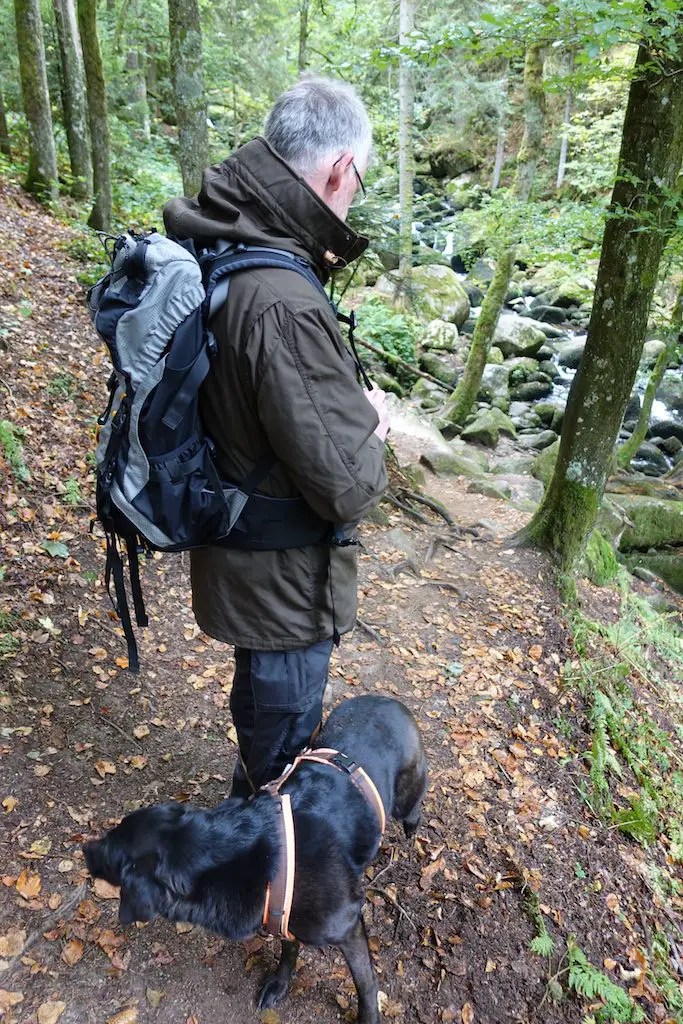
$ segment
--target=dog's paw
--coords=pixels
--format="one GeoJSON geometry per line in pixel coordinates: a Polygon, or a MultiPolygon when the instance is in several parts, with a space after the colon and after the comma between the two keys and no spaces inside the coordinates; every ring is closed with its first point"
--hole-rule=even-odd
{"type": "Polygon", "coordinates": [[[265,1009],[273,1007],[279,1004],[286,995],[289,985],[289,981],[279,977],[276,973],[266,979],[260,994],[258,1004],[258,1009],[265,1009]]]}

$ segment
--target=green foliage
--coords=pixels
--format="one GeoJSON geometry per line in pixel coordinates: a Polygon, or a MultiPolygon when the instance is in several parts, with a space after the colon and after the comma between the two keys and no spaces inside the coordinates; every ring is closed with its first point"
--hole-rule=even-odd
{"type": "Polygon", "coordinates": [[[80,484],[75,478],[70,478],[65,482],[64,489],[64,493],[63,498],[64,502],[72,506],[76,506],[81,504],[83,500],[80,484]]]}
{"type": "Polygon", "coordinates": [[[22,441],[24,436],[23,431],[8,420],[0,420],[0,451],[16,479],[22,482],[27,482],[30,478],[30,474],[24,460],[23,447],[22,441]]]}
{"type": "Polygon", "coordinates": [[[598,586],[602,586],[613,581],[619,572],[619,566],[614,549],[611,544],[602,534],[599,530],[595,529],[588,540],[584,556],[586,573],[589,579],[598,586]]]}
{"type": "Polygon", "coordinates": [[[654,842],[656,837],[657,807],[655,803],[648,795],[646,791],[642,791],[641,795],[631,798],[629,807],[616,815],[616,822],[621,832],[630,836],[640,843],[647,845],[654,842]]]}
{"type": "Polygon", "coordinates": [[[69,552],[67,546],[62,542],[49,540],[47,539],[42,541],[39,546],[47,552],[52,557],[57,557],[65,559],[69,557],[69,552]]]}
{"type": "Polygon", "coordinates": [[[640,1007],[630,998],[625,990],[610,980],[607,976],[592,965],[578,945],[571,938],[568,944],[568,985],[577,995],[592,1002],[597,998],[603,1000],[604,1006],[597,1011],[595,1020],[602,1022],[639,1022],[645,1020],[645,1015],[640,1007]]]}
{"type": "Polygon", "coordinates": [[[540,906],[539,897],[530,889],[525,895],[522,904],[525,911],[530,918],[535,927],[537,934],[531,941],[529,945],[531,951],[541,956],[550,958],[554,949],[554,941],[548,932],[540,906]]]}
{"type": "Polygon", "coordinates": [[[55,375],[49,383],[47,389],[48,394],[53,397],[62,398],[68,398],[72,396],[77,386],[77,382],[73,375],[67,372],[55,375]]]}
{"type": "MultiPolygon", "coordinates": [[[[359,336],[409,363],[415,363],[415,340],[416,324],[411,317],[391,309],[381,298],[374,296],[361,305],[356,312],[359,336]]],[[[401,372],[390,360],[386,360],[386,368],[401,379],[401,372]]],[[[412,378],[405,372],[408,382],[412,383],[412,378]]]]}
{"type": "Polygon", "coordinates": [[[63,247],[69,256],[83,265],[83,269],[77,273],[77,279],[84,287],[92,287],[110,268],[110,263],[99,237],[94,231],[88,229],[80,228],[76,236],[63,247]]]}
{"type": "Polygon", "coordinates": [[[18,626],[19,616],[15,611],[0,610],[0,657],[10,656],[20,647],[20,643],[18,639],[12,635],[18,626]]]}

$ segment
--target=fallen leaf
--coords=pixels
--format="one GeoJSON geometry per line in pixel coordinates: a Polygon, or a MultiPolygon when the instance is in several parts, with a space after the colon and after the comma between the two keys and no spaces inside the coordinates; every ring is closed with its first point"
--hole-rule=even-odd
{"type": "Polygon", "coordinates": [[[30,852],[38,856],[45,856],[50,850],[53,842],[47,837],[41,837],[41,838],[33,842],[30,847],[30,852]]]}
{"type": "Polygon", "coordinates": [[[74,869],[74,862],[68,859],[64,859],[59,862],[57,869],[59,873],[68,873],[74,869]]]}
{"type": "Polygon", "coordinates": [[[78,962],[82,957],[84,952],[83,943],[77,939],[72,939],[66,943],[62,951],[61,958],[64,962],[70,966],[72,966],[78,962]]]}
{"type": "Polygon", "coordinates": [[[115,662],[117,666],[123,669],[128,669],[129,666],[129,662],[127,657],[120,656],[115,658],[115,662]]]}
{"type": "Polygon", "coordinates": [[[36,777],[42,778],[47,776],[51,771],[51,766],[47,765],[36,765],[34,768],[34,773],[36,777]]]}
{"type": "Polygon", "coordinates": [[[58,1001],[50,1001],[41,1004],[37,1011],[38,1024],[55,1024],[63,1014],[66,1008],[66,1003],[58,1001]]]}
{"type": "Polygon", "coordinates": [[[236,744],[238,743],[238,739],[236,730],[234,726],[230,725],[227,730],[227,737],[230,742],[236,744]]]}
{"type": "Polygon", "coordinates": [[[494,961],[489,958],[486,963],[485,973],[492,973],[496,969],[497,965],[494,961]]]}
{"type": "Polygon", "coordinates": [[[420,888],[424,891],[430,889],[434,875],[443,870],[445,866],[445,861],[442,856],[422,869],[419,884],[420,888]]]}
{"type": "Polygon", "coordinates": [[[48,901],[48,907],[53,911],[59,908],[63,901],[62,896],[58,893],[54,893],[49,896],[48,901]]]}
{"type": "Polygon", "coordinates": [[[461,1015],[463,1024],[472,1024],[475,1018],[474,1011],[471,1003],[467,1002],[463,1006],[461,1015]]]}
{"type": "Polygon", "coordinates": [[[150,728],[146,725],[142,724],[137,726],[133,728],[133,736],[137,739],[142,739],[150,734],[150,728]]]}
{"type": "Polygon", "coordinates": [[[529,649],[529,655],[534,661],[538,661],[542,657],[543,649],[541,645],[532,645],[529,649]]]}
{"type": "Polygon", "coordinates": [[[42,885],[40,876],[37,872],[33,872],[27,867],[17,879],[16,886],[17,891],[26,899],[30,899],[34,898],[39,894],[42,885]]]}
{"type": "Polygon", "coordinates": [[[96,771],[101,778],[104,778],[106,774],[112,775],[116,774],[116,766],[110,761],[100,759],[95,762],[94,766],[96,771]]]}
{"type": "Polygon", "coordinates": [[[0,989],[0,1011],[4,1012],[8,1009],[22,1002],[24,998],[23,993],[14,991],[14,992],[3,989],[0,989]]]}
{"type": "Polygon", "coordinates": [[[163,991],[146,988],[146,999],[149,1006],[155,1009],[160,1005],[161,1000],[165,994],[163,991]]]}
{"type": "Polygon", "coordinates": [[[264,1024],[280,1024],[280,1016],[274,1009],[264,1009],[259,1014],[259,1020],[264,1024]]]}
{"type": "Polygon", "coordinates": [[[21,929],[16,926],[11,926],[6,934],[0,936],[0,957],[11,957],[19,955],[23,950],[27,935],[26,931],[21,929]]]}
{"type": "Polygon", "coordinates": [[[106,1024],[137,1024],[137,1008],[133,1006],[124,1009],[107,1020],[106,1024]]]}
{"type": "Polygon", "coordinates": [[[2,805],[6,812],[6,813],[10,813],[16,808],[18,804],[18,800],[12,796],[5,797],[2,802],[2,805]]]}
{"type": "Polygon", "coordinates": [[[144,768],[148,763],[148,757],[144,755],[135,755],[130,758],[130,763],[133,768],[140,770],[144,768]]]}
{"type": "Polygon", "coordinates": [[[193,930],[194,924],[187,922],[176,922],[176,932],[182,934],[187,933],[193,930]]]}
{"type": "Polygon", "coordinates": [[[118,899],[120,895],[120,888],[109,883],[103,879],[99,878],[94,880],[93,885],[94,890],[97,896],[102,899],[118,899]]]}

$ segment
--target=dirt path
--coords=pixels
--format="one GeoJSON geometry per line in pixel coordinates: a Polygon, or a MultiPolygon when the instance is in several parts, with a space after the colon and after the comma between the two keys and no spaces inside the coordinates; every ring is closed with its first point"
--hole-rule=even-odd
{"type": "MultiPolygon", "coordinates": [[[[0,417],[22,428],[30,482],[22,483],[7,469],[1,484],[2,618],[7,630],[1,657],[2,905],[0,909],[0,979],[7,1022],[81,1024],[234,1024],[258,1020],[253,999],[274,955],[270,940],[232,946],[199,930],[159,922],[122,932],[111,891],[89,884],[79,845],[142,803],[172,798],[211,805],[224,798],[235,755],[228,705],[232,668],[229,650],[199,633],[191,613],[187,567],[181,556],[155,558],[143,568],[151,624],[142,638],[140,676],[125,672],[125,646],[100,579],[102,541],[88,534],[92,491],[89,455],[93,422],[105,395],[106,366],[84,312],[74,265],[62,251],[71,234],[6,185],[0,192],[0,311],[10,352],[0,356],[0,417]]],[[[560,668],[572,651],[546,561],[537,555],[506,550],[502,542],[524,518],[501,502],[471,494],[457,482],[431,479],[429,489],[463,526],[486,520],[475,536],[410,525],[397,513],[387,527],[365,528],[359,627],[333,658],[328,701],[368,691],[395,694],[417,713],[431,763],[431,784],[422,826],[411,845],[390,825],[368,886],[367,923],[388,1019],[424,1022],[580,1021],[584,1013],[576,1000],[555,1004],[546,996],[547,963],[528,948],[534,932],[522,893],[537,890],[547,928],[558,938],[577,935],[586,954],[600,967],[606,957],[630,970],[629,950],[648,941],[645,915],[652,897],[634,868],[634,847],[593,819],[579,792],[585,779],[584,737],[567,724],[581,721],[581,703],[560,688],[560,668]]],[[[354,992],[340,953],[306,949],[291,996],[270,1021],[325,1024],[353,1018],[354,992]]]]}

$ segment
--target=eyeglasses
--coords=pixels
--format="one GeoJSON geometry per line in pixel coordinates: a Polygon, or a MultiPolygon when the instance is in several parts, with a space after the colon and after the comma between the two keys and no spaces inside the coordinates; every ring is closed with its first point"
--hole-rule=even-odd
{"type": "MultiPolygon", "coordinates": [[[[367,191],[362,178],[355,164],[355,161],[351,160],[351,164],[359,186],[362,194],[363,200],[367,199],[367,191]]],[[[340,162],[343,157],[342,155],[334,162],[333,167],[335,167],[340,162]]]]}

